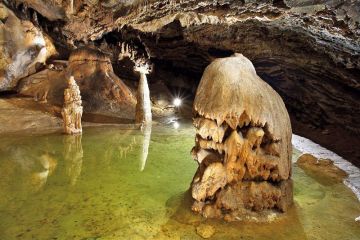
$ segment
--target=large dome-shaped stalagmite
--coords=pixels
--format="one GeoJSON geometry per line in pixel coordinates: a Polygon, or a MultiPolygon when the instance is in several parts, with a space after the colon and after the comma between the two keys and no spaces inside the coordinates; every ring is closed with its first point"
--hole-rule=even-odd
{"type": "Polygon", "coordinates": [[[256,74],[255,68],[247,58],[239,53],[227,58],[217,59],[206,68],[198,88],[194,102],[194,125],[196,129],[196,143],[192,152],[199,165],[198,169],[192,184],[192,196],[195,200],[193,210],[200,212],[207,217],[224,217],[230,220],[238,218],[259,217],[269,212],[264,210],[276,209],[285,212],[292,202],[291,161],[292,148],[291,141],[291,124],[286,108],[280,96],[256,74]]]}

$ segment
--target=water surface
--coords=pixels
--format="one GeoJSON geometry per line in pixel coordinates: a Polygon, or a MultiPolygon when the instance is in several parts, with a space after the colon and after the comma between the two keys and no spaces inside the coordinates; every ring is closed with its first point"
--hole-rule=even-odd
{"type": "MultiPolygon", "coordinates": [[[[322,180],[309,177],[300,169],[294,166],[295,206],[285,215],[275,222],[263,224],[235,222],[231,223],[215,220],[206,220],[190,211],[190,202],[187,191],[197,166],[189,154],[194,142],[194,131],[190,124],[182,124],[178,130],[168,126],[155,126],[142,132],[138,130],[121,130],[115,127],[85,128],[83,136],[67,136],[59,134],[37,135],[9,135],[0,137],[0,240],[15,239],[201,239],[196,232],[196,227],[200,224],[214,225],[216,233],[211,239],[360,239],[360,225],[353,220],[360,215],[360,204],[352,192],[341,183],[324,185],[322,180]]],[[[300,153],[295,151],[294,157],[300,153]]]]}

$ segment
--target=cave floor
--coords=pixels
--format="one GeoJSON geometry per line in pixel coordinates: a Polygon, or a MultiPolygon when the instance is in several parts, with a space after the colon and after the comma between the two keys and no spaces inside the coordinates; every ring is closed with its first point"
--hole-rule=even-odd
{"type": "MultiPolygon", "coordinates": [[[[124,130],[111,126],[85,128],[82,136],[66,136],[58,133],[38,134],[3,134],[0,138],[0,235],[2,240],[19,239],[203,239],[196,233],[199,226],[212,226],[215,233],[210,239],[360,239],[360,225],[354,219],[360,215],[360,203],[353,193],[343,183],[330,183],[318,177],[308,175],[295,164],[293,173],[295,206],[288,212],[270,223],[225,222],[218,220],[207,220],[191,212],[190,201],[187,191],[197,166],[189,154],[194,142],[194,130],[190,123],[180,123],[179,128],[174,128],[175,125],[155,125],[150,131],[124,130]]],[[[301,152],[295,151],[293,157],[297,158],[301,152]]]]}

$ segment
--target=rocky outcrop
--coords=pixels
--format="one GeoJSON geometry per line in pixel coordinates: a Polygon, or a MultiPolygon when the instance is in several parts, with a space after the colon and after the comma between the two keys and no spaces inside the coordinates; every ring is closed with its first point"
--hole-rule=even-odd
{"type": "Polygon", "coordinates": [[[36,72],[39,65],[44,64],[49,57],[56,54],[56,51],[49,37],[44,34],[40,29],[35,27],[32,22],[21,20],[11,11],[0,2],[0,91],[11,90],[15,88],[19,79],[20,79],[36,72]]]}
{"type": "Polygon", "coordinates": [[[130,89],[125,85],[121,79],[114,74],[110,59],[105,54],[94,48],[80,48],[72,52],[66,67],[54,66],[24,79],[20,83],[18,88],[20,93],[27,96],[32,96],[37,100],[41,100],[46,96],[47,102],[59,106],[63,106],[63,93],[67,85],[65,80],[70,75],[74,76],[82,94],[84,112],[99,113],[116,114],[120,117],[129,118],[133,118],[136,100],[130,89]]]}
{"type": "Polygon", "coordinates": [[[291,165],[292,148],[291,143],[291,125],[285,106],[280,97],[272,88],[258,77],[252,63],[241,54],[237,54],[228,58],[217,59],[206,68],[198,88],[194,102],[194,125],[196,129],[195,146],[192,153],[199,166],[192,183],[193,210],[201,213],[206,217],[223,217],[229,220],[256,216],[256,212],[271,209],[286,211],[292,202],[291,165]]]}
{"type": "Polygon", "coordinates": [[[59,118],[52,115],[54,114],[49,114],[49,109],[45,109],[45,107],[39,107],[32,99],[22,98],[11,98],[9,99],[0,99],[0,135],[5,135],[9,133],[21,132],[23,133],[27,132],[32,133],[47,133],[51,132],[56,131],[60,132],[62,127],[62,120],[59,118]]]}
{"type": "Polygon", "coordinates": [[[54,0],[50,1],[46,0],[13,0],[14,4],[18,7],[22,4],[24,9],[25,8],[31,8],[36,10],[37,12],[51,21],[58,20],[64,20],[66,16],[65,14],[66,10],[70,15],[71,8],[71,4],[68,3],[73,2],[75,1],[73,0],[68,1],[66,0],[54,0]]]}
{"type": "Polygon", "coordinates": [[[115,112],[120,111],[124,111],[123,115],[127,111],[132,111],[132,115],[127,116],[133,118],[134,114],[134,107],[136,102],[134,94],[131,91],[118,76],[116,76],[113,70],[111,62],[108,56],[95,48],[79,48],[70,55],[68,68],[66,70],[72,74],[77,81],[78,84],[82,93],[83,100],[86,101],[87,107],[93,112],[101,109],[115,112]],[[129,109],[125,109],[128,105],[129,109]]]}

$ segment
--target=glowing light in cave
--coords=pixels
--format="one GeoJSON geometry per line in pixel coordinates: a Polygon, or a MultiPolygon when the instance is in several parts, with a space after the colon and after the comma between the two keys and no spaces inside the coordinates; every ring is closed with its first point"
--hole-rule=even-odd
{"type": "Polygon", "coordinates": [[[173,102],[174,106],[177,107],[181,106],[182,102],[183,101],[179,98],[175,98],[173,102]]]}
{"type": "Polygon", "coordinates": [[[180,124],[176,121],[172,123],[174,124],[173,125],[174,129],[178,129],[180,126],[180,124]]]}

